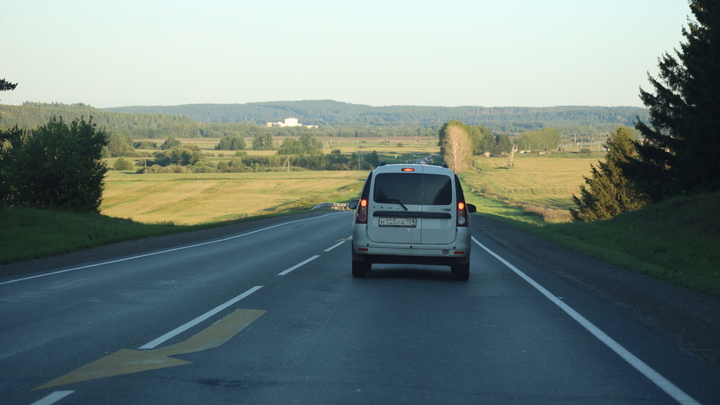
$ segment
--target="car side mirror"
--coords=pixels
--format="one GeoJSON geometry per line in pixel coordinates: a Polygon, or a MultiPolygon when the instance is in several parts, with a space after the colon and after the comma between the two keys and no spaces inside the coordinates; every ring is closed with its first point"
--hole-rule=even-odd
{"type": "Polygon", "coordinates": [[[472,204],[466,204],[467,208],[467,211],[470,213],[475,213],[477,210],[476,206],[472,204]]]}
{"type": "Polygon", "coordinates": [[[354,200],[348,203],[348,208],[352,210],[355,210],[358,206],[359,200],[354,200]]]}

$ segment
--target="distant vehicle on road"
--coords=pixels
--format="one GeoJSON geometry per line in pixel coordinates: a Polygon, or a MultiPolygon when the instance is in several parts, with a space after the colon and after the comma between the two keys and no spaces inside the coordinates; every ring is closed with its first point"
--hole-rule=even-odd
{"type": "Polygon", "coordinates": [[[356,210],[352,227],[352,273],[354,277],[365,277],[373,264],[386,263],[440,265],[449,265],[457,280],[465,281],[469,279],[470,250],[471,246],[470,214],[477,210],[473,204],[466,204],[462,188],[457,175],[445,167],[422,164],[401,164],[381,165],[369,174],[359,200],[351,202],[350,208],[356,210]]]}

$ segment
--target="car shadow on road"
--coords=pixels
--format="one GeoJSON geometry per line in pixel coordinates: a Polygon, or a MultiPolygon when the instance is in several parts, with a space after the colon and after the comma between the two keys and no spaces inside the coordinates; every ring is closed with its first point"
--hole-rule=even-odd
{"type": "Polygon", "coordinates": [[[435,266],[405,266],[375,265],[372,270],[368,272],[366,278],[373,279],[397,279],[420,280],[449,281],[455,281],[454,274],[450,271],[449,267],[435,266]]]}

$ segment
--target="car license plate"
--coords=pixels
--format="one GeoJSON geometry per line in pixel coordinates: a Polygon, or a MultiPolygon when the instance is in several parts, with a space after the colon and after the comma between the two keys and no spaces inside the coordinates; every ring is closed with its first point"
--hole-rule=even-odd
{"type": "Polygon", "coordinates": [[[384,227],[406,227],[415,228],[417,225],[417,218],[379,218],[379,226],[384,227]]]}

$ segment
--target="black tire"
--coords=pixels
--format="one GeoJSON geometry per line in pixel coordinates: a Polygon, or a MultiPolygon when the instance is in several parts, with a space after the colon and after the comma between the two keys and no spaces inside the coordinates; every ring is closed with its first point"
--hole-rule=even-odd
{"type": "Polygon", "coordinates": [[[452,271],[454,274],[456,280],[461,281],[468,281],[469,277],[469,270],[470,266],[468,261],[468,263],[464,263],[456,264],[452,266],[452,271]]]}
{"type": "Polygon", "coordinates": [[[352,260],[352,273],[353,277],[358,278],[362,278],[366,277],[368,270],[371,267],[364,262],[352,260]]]}

